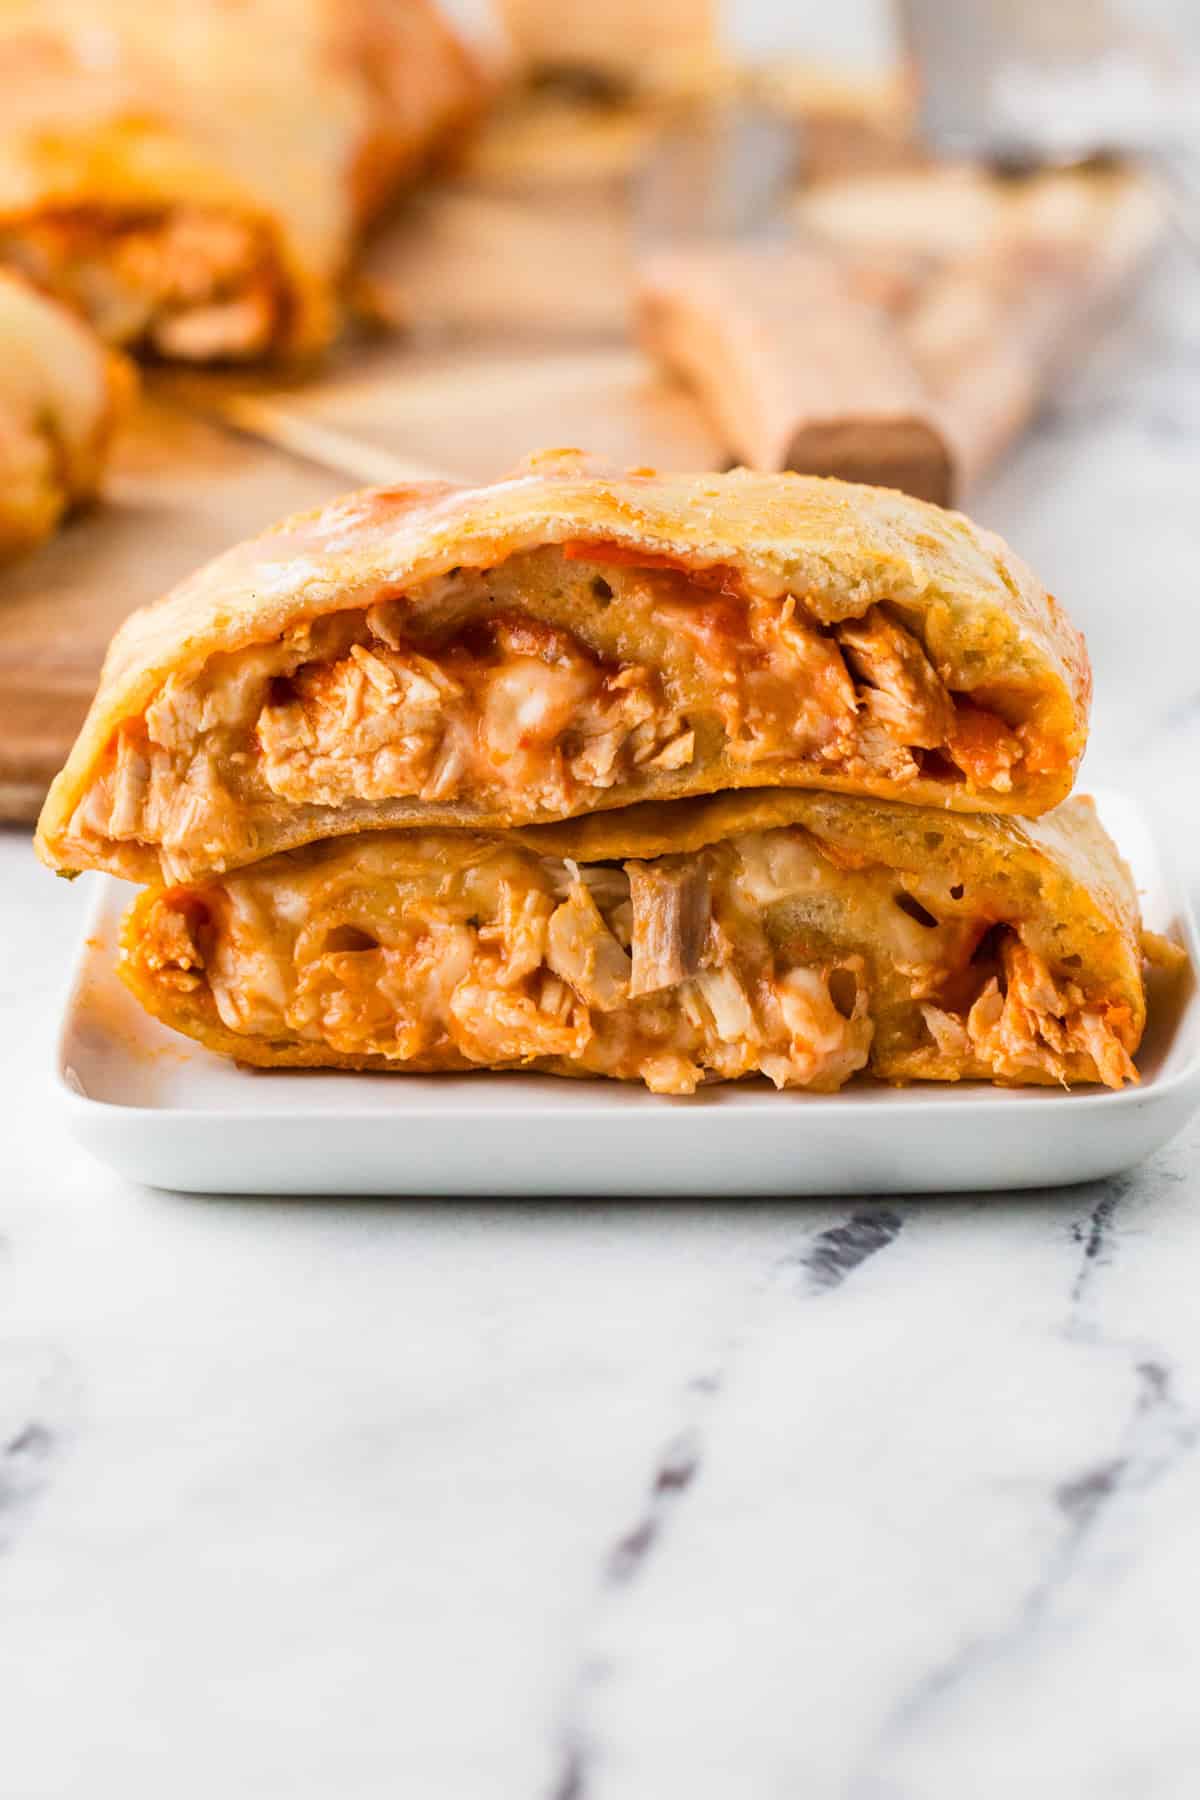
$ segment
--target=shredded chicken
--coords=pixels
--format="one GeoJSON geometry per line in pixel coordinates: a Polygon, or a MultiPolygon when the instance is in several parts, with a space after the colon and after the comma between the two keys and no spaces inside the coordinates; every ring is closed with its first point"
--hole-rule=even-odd
{"type": "MultiPolygon", "coordinates": [[[[856,1071],[867,1065],[874,1027],[869,1015],[866,988],[857,982],[853,1011],[848,1019],[835,1006],[830,985],[830,971],[796,966],[785,973],[775,986],[778,1003],[790,1041],[786,1055],[763,1057],[761,1067],[777,1087],[799,1085],[836,1090],[856,1071]]],[[[862,974],[862,963],[859,959],[849,966],[857,978],[862,974]]]]}
{"type": "Polygon", "coordinates": [[[113,344],[148,347],[165,356],[187,360],[240,359],[258,357],[268,351],[283,319],[282,280],[274,251],[263,229],[249,221],[210,210],[182,207],[167,213],[106,214],[77,208],[22,221],[20,230],[0,237],[0,259],[21,268],[37,282],[88,315],[103,339],[113,344]]]}
{"type": "Polygon", "coordinates": [[[333,1048],[344,1054],[373,1054],[406,1061],[418,1056],[428,1040],[423,1020],[411,997],[409,959],[402,950],[380,948],[372,951],[337,953],[319,958],[304,971],[286,1015],[289,1025],[306,1035],[318,1035],[333,1048]]]}
{"type": "Polygon", "coordinates": [[[920,1006],[921,1015],[940,1054],[954,1064],[964,1066],[970,1063],[973,1055],[973,1048],[965,1020],[931,1003],[925,1003],[920,1006]]]}
{"type": "Polygon", "coordinates": [[[607,1013],[624,1004],[630,995],[631,959],[611,931],[586,885],[581,881],[573,882],[567,899],[556,908],[548,924],[546,960],[549,968],[590,1004],[607,1013]]]}
{"type": "Polygon", "coordinates": [[[552,977],[535,995],[502,993],[466,981],[455,990],[450,1002],[450,1038],[457,1048],[471,1061],[493,1063],[528,1063],[543,1057],[579,1058],[592,1039],[592,1024],[586,1005],[564,984],[552,977]]]}
{"type": "Polygon", "coordinates": [[[294,802],[326,805],[411,794],[427,801],[449,801],[464,792],[514,792],[546,812],[569,806],[580,789],[604,790],[638,767],[682,768],[692,760],[696,737],[662,699],[650,673],[634,664],[608,670],[565,634],[499,622],[492,625],[492,649],[476,655],[462,647],[432,658],[400,644],[352,645],[344,660],[299,668],[285,697],[264,707],[256,727],[265,779],[272,791],[294,802]]]}
{"type": "Polygon", "coordinates": [[[865,717],[906,747],[938,748],[945,743],[953,730],[954,710],[948,692],[913,635],[891,619],[880,606],[873,607],[859,620],[845,622],[839,627],[838,636],[854,674],[865,684],[858,698],[865,717]]]}
{"type": "Polygon", "coordinates": [[[959,766],[972,784],[979,789],[1007,792],[1012,788],[1012,772],[1023,753],[1021,740],[995,715],[962,698],[956,703],[954,723],[947,742],[947,754],[959,766]]]}
{"type": "Polygon", "coordinates": [[[718,1035],[725,1042],[731,1044],[741,1040],[751,1043],[761,1042],[762,1033],[755,1018],[748,994],[732,969],[727,967],[698,971],[693,979],[695,988],[710,1012],[718,1035]]]}
{"type": "Polygon", "coordinates": [[[231,1033],[321,1043],[342,1055],[420,1064],[425,1059],[506,1066],[556,1058],[583,1072],[641,1079],[656,1092],[687,1093],[703,1082],[763,1072],[775,1083],[833,1089],[867,1061],[872,1031],[867,973],[861,958],[804,964],[775,952],[738,897],[736,850],[722,845],[703,857],[583,867],[515,849],[495,852],[448,880],[443,875],[405,901],[396,892],[372,905],[370,878],[338,879],[304,897],[252,869],[228,878],[212,894],[202,955],[192,920],[198,903],[189,889],[167,890],[154,901],[132,954],[144,977],[165,988],[206,987],[217,1017],[231,1033]]]}
{"type": "Polygon", "coordinates": [[[493,950],[495,957],[494,978],[502,988],[515,988],[546,961],[550,925],[554,912],[552,899],[540,888],[524,888],[514,880],[502,879],[498,885],[497,915],[494,924],[478,928],[478,944],[493,950]]]}
{"type": "MultiPolygon", "coordinates": [[[[462,690],[430,659],[381,647],[371,651],[355,643],[345,659],[330,666],[314,663],[301,668],[291,680],[289,697],[263,708],[256,726],[266,780],[274,792],[293,801],[332,805],[352,798],[374,799],[405,792],[420,793],[429,787],[446,732],[446,706],[462,699],[462,690]]],[[[443,791],[448,786],[443,769],[437,784],[443,791]]]]}
{"type": "Polygon", "coordinates": [[[674,986],[698,970],[712,914],[708,866],[699,858],[677,863],[627,863],[632,907],[632,974],[630,992],[635,996],[674,986]]]}
{"type": "Polygon", "coordinates": [[[196,915],[184,895],[171,895],[171,903],[157,907],[151,915],[150,926],[138,950],[146,966],[165,985],[179,992],[195,991],[202,986],[205,960],[195,936],[196,915]]]}
{"type": "Polygon", "coordinates": [[[119,839],[135,837],[142,825],[150,780],[150,764],[145,748],[132,733],[124,732],[118,736],[107,825],[112,836],[119,839]]]}
{"type": "Polygon", "coordinates": [[[867,1066],[889,1074],[990,1075],[1001,1080],[1099,1080],[1112,1087],[1137,1078],[1130,1054],[1134,1024],[1124,1003],[1094,999],[1067,971],[1050,966],[1008,925],[979,948],[988,924],[965,895],[946,894],[948,918],[937,920],[883,864],[827,857],[823,840],[793,827],[741,835],[689,855],[582,865],[507,842],[476,839],[460,861],[449,839],[419,832],[397,867],[395,846],[369,839],[238,872],[204,888],[170,888],[151,900],[126,956],[140,981],[212,1012],[233,1034],[324,1046],[344,1056],[436,1067],[554,1063],[575,1072],[641,1080],[658,1093],[690,1093],[703,1082],[761,1073],[777,1085],[832,1091],[867,1066]]]}
{"type": "Polygon", "coordinates": [[[837,642],[797,616],[795,597],[788,595],[780,606],[751,600],[744,625],[749,641],[737,656],[732,752],[741,761],[755,761],[783,754],[813,754],[828,760],[844,760],[853,754],[857,706],[854,687],[837,642]]]}
{"type": "Polygon", "coordinates": [[[975,1055],[997,1075],[1016,1080],[1031,1069],[1044,1070],[1065,1085],[1079,1060],[1094,1067],[1096,1078],[1111,1088],[1139,1079],[1134,1065],[1116,1030],[1122,1008],[1090,1006],[1076,983],[1054,978],[1042,959],[1010,932],[1001,945],[1002,986],[999,977],[991,977],[967,1016],[966,1027],[975,1055]]]}
{"type": "Polygon", "coordinates": [[[717,756],[740,766],[740,780],[787,760],[829,776],[909,784],[923,774],[968,781],[979,793],[1010,791],[1026,742],[998,716],[947,688],[916,637],[880,606],[825,631],[804,615],[796,599],[715,594],[678,572],[605,564],[605,576],[551,548],[514,557],[492,569],[450,571],[407,594],[296,626],[271,643],[215,656],[200,670],[168,679],[141,719],[127,721],[72,826],[86,845],[98,837],[153,844],[173,879],[249,861],[286,824],[291,808],[357,809],[398,801],[536,820],[710,783],[717,756]],[[621,598],[629,620],[598,649],[586,632],[552,625],[539,615],[565,598],[600,621],[621,598]],[[629,661],[626,647],[644,634],[646,661],[629,661]]]}

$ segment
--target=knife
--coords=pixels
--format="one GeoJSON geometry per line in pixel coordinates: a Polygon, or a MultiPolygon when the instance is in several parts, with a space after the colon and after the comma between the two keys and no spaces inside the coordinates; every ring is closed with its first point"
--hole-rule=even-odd
{"type": "Polygon", "coordinates": [[[635,181],[636,319],[644,347],[694,388],[735,456],[754,469],[788,469],[893,487],[947,505],[953,499],[954,471],[950,449],[935,420],[934,405],[890,319],[852,291],[837,252],[814,235],[793,230],[789,217],[801,152],[800,128],[794,120],[748,98],[707,103],[666,126],[635,181]]]}
{"type": "Polygon", "coordinates": [[[383,487],[431,483],[457,483],[460,478],[436,466],[400,456],[257,395],[210,391],[201,399],[194,384],[176,398],[194,412],[251,439],[268,444],[282,452],[363,485],[383,487]]]}

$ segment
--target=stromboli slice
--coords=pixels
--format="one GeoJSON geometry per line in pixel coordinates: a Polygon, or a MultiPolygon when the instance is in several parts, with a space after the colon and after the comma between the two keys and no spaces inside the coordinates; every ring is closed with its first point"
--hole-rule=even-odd
{"type": "Polygon", "coordinates": [[[235,548],[124,626],[111,647],[93,709],[43,811],[38,848],[60,870],[99,867],[138,879],[187,880],[325,837],[398,826],[507,827],[636,803],[748,786],[816,787],[960,809],[1039,813],[1066,795],[1085,741],[1091,678],[1082,639],[1004,544],[961,517],[894,492],[787,474],[591,475],[576,453],[548,453],[515,478],[473,490],[446,485],[362,492],[235,548]]]}
{"type": "Polygon", "coordinates": [[[131,367],[104,347],[85,324],[19,278],[0,269],[0,560],[28,548],[49,535],[69,508],[92,497],[98,488],[112,435],[128,400],[133,380],[131,367]]]}
{"type": "Polygon", "coordinates": [[[222,1054],[265,1067],[329,1067],[418,1071],[522,1068],[641,1081],[660,1093],[688,1093],[702,1083],[760,1073],[780,1086],[835,1090],[859,1070],[893,1080],[982,1078],[1016,1085],[1132,1081],[1144,1020],[1138,913],[1129,875],[1086,800],[1071,800],[1035,824],[816,793],[758,791],[640,808],[506,833],[406,831],[323,842],[202,883],[143,892],[124,927],[121,974],[150,1013],[222,1054]]]}
{"type": "Polygon", "coordinates": [[[480,103],[481,78],[431,0],[240,0],[6,0],[0,11],[0,74],[6,97],[0,129],[0,260],[20,269],[88,315],[106,340],[188,362],[318,350],[335,330],[338,289],[360,231],[383,202],[480,103]]]}

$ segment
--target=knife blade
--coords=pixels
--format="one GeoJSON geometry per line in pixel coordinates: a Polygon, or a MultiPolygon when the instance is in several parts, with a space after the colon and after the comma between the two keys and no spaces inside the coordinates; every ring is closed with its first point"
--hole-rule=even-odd
{"type": "Polygon", "coordinates": [[[735,456],[753,468],[794,470],[895,487],[945,505],[953,498],[954,472],[949,446],[935,422],[933,404],[898,334],[882,310],[853,293],[836,250],[792,225],[791,204],[803,152],[797,121],[746,98],[698,107],[666,127],[634,183],[634,228],[637,257],[635,313],[643,346],[694,388],[735,456]]]}
{"type": "Polygon", "coordinates": [[[663,128],[633,182],[634,233],[642,247],[651,249],[678,242],[755,238],[768,240],[787,232],[787,208],[802,168],[802,128],[798,120],[746,99],[691,108],[663,128]]]}
{"type": "Polygon", "coordinates": [[[456,483],[457,477],[433,465],[399,456],[338,429],[305,417],[302,413],[256,395],[210,392],[201,399],[193,386],[182,402],[209,420],[364,486],[387,486],[434,483],[456,483]]]}

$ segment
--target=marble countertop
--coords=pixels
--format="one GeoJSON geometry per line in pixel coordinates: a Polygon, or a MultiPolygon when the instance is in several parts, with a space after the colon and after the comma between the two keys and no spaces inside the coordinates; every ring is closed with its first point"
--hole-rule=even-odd
{"type": "MultiPolygon", "coordinates": [[[[1157,1158],[1121,1179],[1056,1193],[880,1203],[377,1203],[202,1200],[132,1188],[63,1139],[46,1076],[63,972],[87,893],[48,878],[16,834],[0,840],[0,1052],[6,1101],[0,1163],[0,1792],[17,1800],[285,1800],[1012,1800],[1191,1800],[1200,1782],[1200,1121],[1157,1158]]],[[[1087,629],[1098,673],[1088,776],[1143,792],[1186,849],[1199,888],[1200,662],[1200,270],[1169,261],[972,510],[1024,552],[1087,629]]]]}

